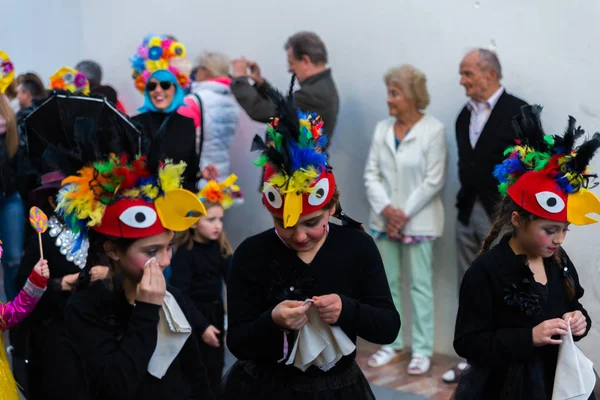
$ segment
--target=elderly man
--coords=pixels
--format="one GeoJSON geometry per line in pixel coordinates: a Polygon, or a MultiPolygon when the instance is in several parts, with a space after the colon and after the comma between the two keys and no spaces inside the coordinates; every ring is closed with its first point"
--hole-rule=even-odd
{"type": "MultiPolygon", "coordinates": [[[[328,59],[326,47],[322,41],[314,32],[300,32],[290,37],[284,47],[287,52],[289,67],[289,72],[295,74],[300,84],[300,89],[294,93],[296,104],[301,110],[319,113],[324,123],[323,128],[330,141],[336,125],[339,106],[338,93],[332,77],[331,71],[327,66],[328,59]]],[[[265,94],[270,85],[261,75],[259,66],[255,62],[240,58],[232,62],[234,79],[231,85],[232,91],[239,103],[253,120],[261,122],[268,122],[270,118],[276,115],[275,107],[265,94]],[[250,84],[247,78],[251,78],[254,82],[254,86],[250,84]]]]}
{"type": "MultiPolygon", "coordinates": [[[[478,253],[482,243],[490,228],[490,220],[500,199],[496,180],[493,176],[493,168],[504,160],[504,150],[514,144],[516,136],[511,126],[511,119],[520,113],[520,109],[526,102],[508,93],[501,84],[502,70],[498,57],[494,52],[484,49],[478,49],[467,53],[460,65],[460,84],[465,88],[466,94],[470,99],[460,112],[456,122],[456,136],[458,152],[458,172],[461,186],[457,196],[458,220],[456,227],[457,245],[458,276],[459,286],[465,272],[478,253]]],[[[457,367],[445,373],[443,377],[444,382],[452,383],[457,381],[461,371],[466,367],[466,363],[460,363],[457,367]]]]}

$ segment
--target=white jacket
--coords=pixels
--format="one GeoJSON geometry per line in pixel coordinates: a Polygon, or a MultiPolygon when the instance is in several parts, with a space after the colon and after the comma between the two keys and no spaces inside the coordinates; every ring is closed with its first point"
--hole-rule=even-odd
{"type": "Polygon", "coordinates": [[[426,115],[413,126],[396,150],[394,136],[394,118],[383,120],[377,124],[366,164],[364,175],[366,194],[371,207],[370,221],[369,225],[371,229],[381,232],[386,232],[387,220],[380,214],[387,205],[400,209],[411,218],[402,231],[403,235],[418,236],[433,236],[438,237],[442,235],[444,222],[444,211],[440,195],[445,179],[447,152],[445,129],[442,123],[432,116],[426,115]]]}
{"type": "MultiPolygon", "coordinates": [[[[203,146],[200,161],[200,170],[210,164],[215,164],[222,179],[230,175],[230,149],[240,117],[240,108],[229,87],[219,82],[213,81],[193,82],[191,93],[199,96],[202,102],[203,146]]],[[[206,181],[202,179],[198,185],[200,189],[205,185],[206,181]]]]}

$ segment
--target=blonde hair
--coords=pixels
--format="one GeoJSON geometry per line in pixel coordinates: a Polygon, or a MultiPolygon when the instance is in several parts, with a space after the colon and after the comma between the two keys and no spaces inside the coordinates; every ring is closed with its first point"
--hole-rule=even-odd
{"type": "Polygon", "coordinates": [[[6,145],[9,158],[12,159],[17,152],[19,143],[19,137],[17,128],[16,117],[13,110],[7,97],[3,95],[0,95],[0,116],[6,120],[6,145]]]}
{"type": "MultiPolygon", "coordinates": [[[[195,228],[193,227],[186,231],[177,233],[175,239],[175,248],[178,249],[183,247],[187,250],[191,250],[194,244],[195,228]]],[[[223,258],[227,258],[233,254],[232,246],[228,240],[226,235],[224,231],[221,232],[217,239],[216,239],[219,245],[223,258]]],[[[221,205],[217,203],[204,202],[205,207],[207,210],[212,207],[221,205]]]]}
{"type": "Polygon", "coordinates": [[[217,77],[226,76],[229,74],[230,62],[229,58],[225,55],[221,53],[217,52],[212,52],[204,51],[198,60],[198,65],[205,68],[210,72],[213,77],[217,77]]]}
{"type": "Polygon", "coordinates": [[[419,110],[423,110],[429,105],[430,99],[426,84],[427,80],[425,74],[413,66],[406,64],[399,67],[395,67],[388,70],[384,76],[384,81],[387,86],[396,86],[404,93],[407,98],[414,101],[419,110]]]}

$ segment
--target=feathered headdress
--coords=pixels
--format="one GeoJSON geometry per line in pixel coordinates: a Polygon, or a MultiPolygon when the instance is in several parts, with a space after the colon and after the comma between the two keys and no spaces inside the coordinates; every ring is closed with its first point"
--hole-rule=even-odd
{"type": "Polygon", "coordinates": [[[50,146],[44,156],[55,160],[55,164],[68,175],[63,181],[57,197],[56,213],[74,233],[83,237],[89,228],[111,237],[138,238],[152,236],[169,230],[184,231],[193,225],[207,211],[194,193],[181,189],[182,176],[186,163],[174,163],[169,160],[162,161],[160,139],[142,143],[143,154],[130,156],[139,145],[134,142],[138,139],[122,133],[112,137],[95,134],[92,120],[76,120],[76,128],[80,130],[76,135],[77,149],[69,151],[59,146],[50,146]]]}
{"type": "Polygon", "coordinates": [[[232,174],[220,183],[214,180],[209,181],[200,191],[198,194],[199,199],[204,202],[219,204],[225,211],[235,204],[239,204],[243,203],[243,194],[238,185],[234,185],[238,177],[234,174],[232,174]]]}
{"type": "Polygon", "coordinates": [[[600,214],[600,200],[589,189],[590,181],[597,176],[588,172],[588,164],[600,146],[600,133],[597,133],[578,147],[575,146],[578,139],[585,135],[581,127],[576,127],[576,119],[569,117],[568,126],[563,136],[545,134],[542,128],[540,117],[542,107],[538,105],[522,107],[521,114],[512,121],[518,138],[516,145],[505,150],[506,160],[495,168],[494,175],[499,181],[499,191],[504,196],[508,195],[519,205],[528,211],[542,218],[579,225],[583,225],[599,222],[586,214],[591,213],[600,214]]]}
{"type": "Polygon", "coordinates": [[[0,94],[3,94],[13,81],[15,75],[14,66],[7,54],[5,52],[0,50],[0,94]]]}
{"type": "Polygon", "coordinates": [[[270,90],[267,94],[277,106],[278,116],[270,121],[267,127],[267,143],[257,134],[253,140],[252,151],[261,151],[261,155],[254,165],[265,167],[263,189],[264,203],[271,212],[283,216],[284,227],[294,226],[301,215],[306,215],[316,211],[327,205],[333,196],[336,185],[332,170],[327,163],[327,155],[323,149],[327,139],[322,130],[323,122],[317,114],[296,110],[292,93],[286,99],[278,91],[270,90]]]}
{"type": "Polygon", "coordinates": [[[50,78],[50,83],[49,90],[65,90],[74,93],[78,93],[86,95],[90,94],[90,87],[88,79],[84,74],[73,69],[65,66],[56,71],[50,78]]]}
{"type": "Polygon", "coordinates": [[[162,70],[170,72],[175,76],[180,87],[184,89],[190,86],[190,82],[189,75],[191,71],[191,63],[186,57],[186,50],[183,44],[161,35],[148,35],[143,41],[134,55],[130,59],[131,64],[133,71],[132,77],[135,82],[135,87],[143,94],[145,90],[145,86],[155,72],[162,70]]]}

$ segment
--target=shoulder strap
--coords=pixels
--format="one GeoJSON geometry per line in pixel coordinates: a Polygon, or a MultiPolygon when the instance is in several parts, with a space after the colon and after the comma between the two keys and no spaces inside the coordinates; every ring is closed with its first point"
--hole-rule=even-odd
{"type": "Polygon", "coordinates": [[[191,93],[195,98],[199,108],[200,118],[200,125],[196,132],[196,153],[199,159],[202,153],[203,141],[204,120],[203,113],[203,108],[201,99],[199,95],[195,93],[191,93]]]}

